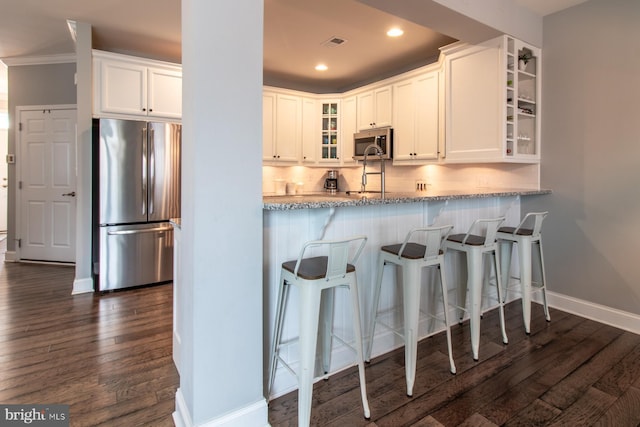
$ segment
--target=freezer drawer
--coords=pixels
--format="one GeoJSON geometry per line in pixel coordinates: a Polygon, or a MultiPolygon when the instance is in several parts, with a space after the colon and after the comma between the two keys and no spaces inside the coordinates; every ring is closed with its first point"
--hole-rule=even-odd
{"type": "Polygon", "coordinates": [[[100,227],[99,291],[104,291],[156,283],[170,281],[173,277],[173,229],[169,223],[125,226],[112,226],[100,227]]]}

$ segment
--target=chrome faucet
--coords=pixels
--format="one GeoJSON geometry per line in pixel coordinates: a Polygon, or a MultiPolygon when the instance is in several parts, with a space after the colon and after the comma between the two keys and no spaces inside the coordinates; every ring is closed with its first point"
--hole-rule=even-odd
{"type": "Polygon", "coordinates": [[[367,179],[367,175],[380,175],[380,182],[381,196],[384,197],[385,193],[385,161],[383,157],[384,153],[378,144],[373,143],[366,147],[363,154],[363,164],[362,179],[361,192],[366,192],[367,179]],[[379,156],[381,164],[379,172],[366,172],[367,160],[368,154],[372,147],[375,151],[375,155],[379,156]]]}

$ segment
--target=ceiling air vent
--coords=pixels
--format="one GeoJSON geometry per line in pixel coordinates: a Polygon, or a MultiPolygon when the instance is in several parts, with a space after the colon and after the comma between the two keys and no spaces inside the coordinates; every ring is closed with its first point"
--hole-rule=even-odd
{"type": "Polygon", "coordinates": [[[321,44],[327,47],[336,47],[341,45],[347,42],[347,40],[343,38],[334,36],[321,44]]]}

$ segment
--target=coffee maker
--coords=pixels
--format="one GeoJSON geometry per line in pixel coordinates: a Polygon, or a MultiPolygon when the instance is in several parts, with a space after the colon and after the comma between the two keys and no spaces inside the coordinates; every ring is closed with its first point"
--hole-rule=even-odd
{"type": "Polygon", "coordinates": [[[327,193],[334,194],[338,193],[338,180],[339,170],[327,170],[327,177],[325,180],[324,187],[327,193]]]}

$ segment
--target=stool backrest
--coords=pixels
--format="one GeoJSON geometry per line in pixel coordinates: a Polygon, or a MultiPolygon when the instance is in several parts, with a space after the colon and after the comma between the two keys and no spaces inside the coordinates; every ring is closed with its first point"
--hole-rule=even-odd
{"type": "Polygon", "coordinates": [[[342,239],[332,240],[318,240],[310,241],[304,244],[297,259],[294,275],[297,277],[300,264],[307,250],[313,248],[321,247],[326,253],[328,258],[327,263],[327,270],[325,278],[328,281],[332,279],[346,276],[347,264],[355,265],[367,241],[367,237],[363,235],[359,235],[342,239]],[[351,257],[349,253],[354,253],[351,257]]]}
{"type": "Polygon", "coordinates": [[[525,227],[532,230],[531,236],[534,238],[539,238],[541,231],[542,223],[548,214],[548,210],[544,212],[533,212],[527,213],[523,219],[520,223],[515,229],[513,233],[515,235],[517,235],[520,229],[524,229],[525,227]],[[531,222],[533,224],[531,227],[531,222]]]}
{"type": "Polygon", "coordinates": [[[500,226],[504,221],[506,217],[498,217],[500,218],[488,219],[478,219],[473,222],[468,231],[465,237],[462,242],[462,244],[465,244],[468,238],[473,232],[476,228],[484,227],[484,236],[485,238],[483,246],[487,247],[495,244],[497,231],[500,226]]]}
{"type": "Polygon", "coordinates": [[[416,234],[421,234],[424,238],[426,250],[424,256],[425,261],[436,259],[440,255],[444,242],[447,238],[453,228],[453,225],[444,225],[446,226],[434,227],[428,227],[416,228],[410,231],[407,235],[398,253],[398,257],[401,258],[405,247],[416,234]]]}

